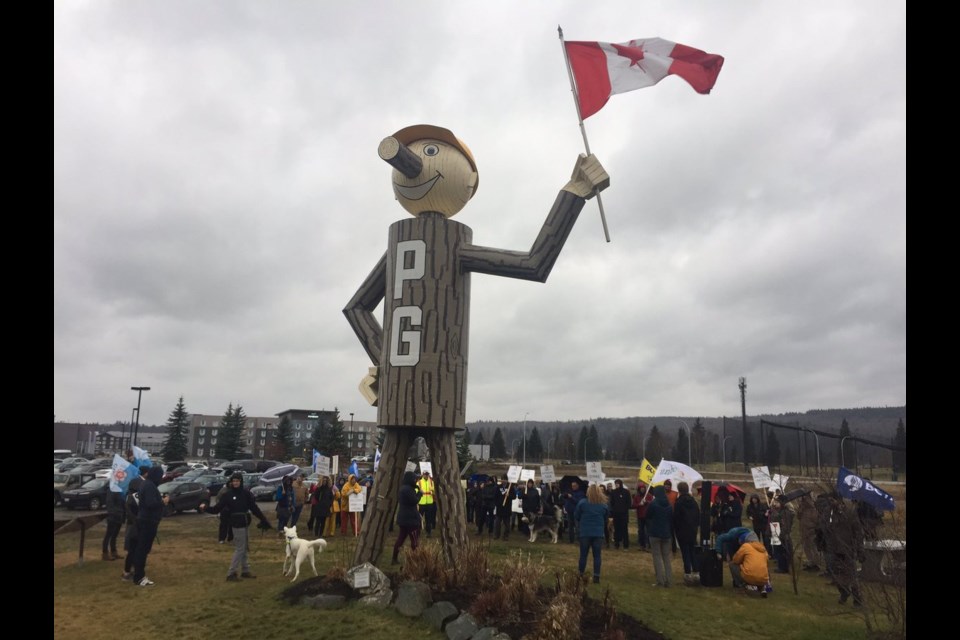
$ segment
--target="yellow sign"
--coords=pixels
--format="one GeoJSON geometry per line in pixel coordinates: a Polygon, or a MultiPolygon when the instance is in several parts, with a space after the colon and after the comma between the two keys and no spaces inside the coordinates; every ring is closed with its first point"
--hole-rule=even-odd
{"type": "Polygon", "coordinates": [[[656,472],[656,468],[645,459],[643,459],[638,475],[638,479],[639,481],[649,485],[656,472]]]}

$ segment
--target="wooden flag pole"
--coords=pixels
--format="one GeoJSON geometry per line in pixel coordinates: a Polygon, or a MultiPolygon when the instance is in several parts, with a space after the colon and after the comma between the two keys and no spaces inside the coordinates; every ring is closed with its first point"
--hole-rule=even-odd
{"type": "MultiPolygon", "coordinates": [[[[564,44],[562,28],[558,25],[558,32],[567,68],[571,88],[578,117],[579,125],[585,146],[586,155],[591,155],[589,144],[580,110],[579,99],[569,58],[564,44]]],[[[606,242],[611,242],[600,192],[596,196],[606,242]]]]}

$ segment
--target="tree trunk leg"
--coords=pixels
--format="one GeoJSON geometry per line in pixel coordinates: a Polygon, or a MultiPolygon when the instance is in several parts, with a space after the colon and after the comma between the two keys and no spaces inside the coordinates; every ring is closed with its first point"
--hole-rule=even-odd
{"type": "Polygon", "coordinates": [[[388,528],[397,506],[399,488],[406,465],[407,452],[413,441],[413,434],[409,429],[394,428],[386,430],[381,457],[373,487],[373,495],[368,496],[369,503],[362,525],[358,544],[354,557],[354,566],[367,562],[377,565],[378,560],[382,553],[388,528]]]}
{"type": "Polygon", "coordinates": [[[461,487],[455,437],[456,433],[453,429],[437,429],[426,432],[426,441],[430,450],[437,500],[437,528],[440,533],[441,544],[447,560],[453,567],[457,550],[466,545],[467,537],[464,494],[461,487]]]}

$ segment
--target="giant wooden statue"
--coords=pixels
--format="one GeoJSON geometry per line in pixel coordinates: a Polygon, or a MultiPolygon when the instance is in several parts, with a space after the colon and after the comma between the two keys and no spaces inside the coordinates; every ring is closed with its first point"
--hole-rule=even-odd
{"type": "Polygon", "coordinates": [[[609,177],[594,156],[578,156],[572,178],[559,193],[538,236],[528,252],[509,251],[473,245],[471,228],[450,219],[477,193],[478,170],[470,149],[449,130],[431,125],[414,125],[401,130],[379,143],[378,155],[394,167],[392,178],[395,197],[414,218],[397,221],[389,227],[387,250],[343,311],[374,365],[361,384],[361,392],[378,410],[378,425],[386,430],[382,454],[354,562],[378,562],[395,505],[408,450],[416,437],[424,436],[431,453],[438,509],[437,526],[445,553],[452,561],[454,548],[467,541],[466,522],[454,434],[465,422],[471,272],[477,272],[545,282],[586,200],[609,185],[609,177]],[[372,313],[382,299],[385,308],[382,328],[372,313]]]}

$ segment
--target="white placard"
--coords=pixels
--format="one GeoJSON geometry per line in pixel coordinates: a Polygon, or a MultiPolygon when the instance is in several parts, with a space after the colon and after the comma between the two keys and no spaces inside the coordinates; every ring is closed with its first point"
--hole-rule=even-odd
{"type": "Polygon", "coordinates": [[[556,482],[556,478],[553,466],[551,465],[545,465],[540,467],[541,477],[543,482],[548,484],[556,482]]]}
{"type": "Polygon", "coordinates": [[[339,473],[339,455],[335,455],[332,457],[331,468],[331,473],[335,478],[339,473]]]}
{"type": "Polygon", "coordinates": [[[511,510],[514,513],[523,513],[522,508],[522,500],[519,498],[512,499],[511,510]]]}
{"type": "Polygon", "coordinates": [[[520,482],[525,482],[529,480],[535,479],[535,469],[522,469],[519,478],[520,482]]]}
{"type": "Polygon", "coordinates": [[[331,462],[330,458],[322,455],[318,455],[316,463],[317,473],[321,476],[327,476],[331,475],[331,462]]]}
{"type": "Polygon", "coordinates": [[[348,509],[350,513],[361,512],[364,510],[364,497],[363,493],[353,493],[351,492],[349,496],[349,505],[348,509]]]}
{"type": "Polygon", "coordinates": [[[604,477],[600,462],[586,462],[586,472],[588,483],[601,483],[604,477]]]}
{"type": "Polygon", "coordinates": [[[517,483],[519,479],[522,468],[518,465],[512,465],[508,467],[507,478],[509,483],[517,483]]]}
{"type": "Polygon", "coordinates": [[[788,476],[783,476],[779,474],[774,474],[771,478],[768,486],[772,489],[781,489],[781,491],[785,491],[786,485],[789,478],[788,476]]]}
{"type": "Polygon", "coordinates": [[[771,545],[775,546],[779,546],[782,544],[780,538],[781,525],[778,521],[769,523],[771,530],[771,545]]]}
{"type": "Polygon", "coordinates": [[[353,579],[353,588],[356,589],[368,587],[370,586],[370,570],[365,570],[363,571],[358,571],[354,574],[353,579]]]}
{"type": "Polygon", "coordinates": [[[771,479],[768,467],[764,466],[756,467],[751,468],[751,471],[755,488],[760,489],[765,489],[769,487],[771,479]]]}
{"type": "Polygon", "coordinates": [[[417,464],[411,461],[407,461],[405,469],[405,472],[415,472],[417,469],[417,464]]]}
{"type": "Polygon", "coordinates": [[[428,472],[433,477],[432,463],[428,461],[420,461],[419,465],[421,473],[428,472]]]}

